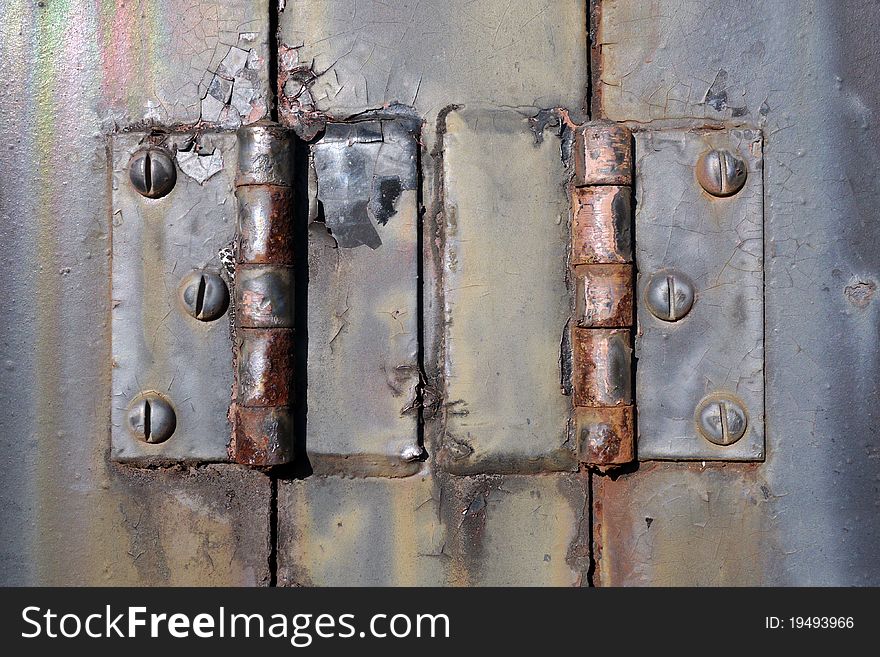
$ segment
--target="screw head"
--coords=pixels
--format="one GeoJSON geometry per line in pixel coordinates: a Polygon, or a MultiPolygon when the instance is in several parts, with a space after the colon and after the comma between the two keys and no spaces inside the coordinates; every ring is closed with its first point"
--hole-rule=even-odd
{"type": "Polygon", "coordinates": [[[176,427],[176,416],[171,404],[158,394],[153,392],[147,392],[138,397],[130,406],[128,416],[129,427],[133,434],[141,441],[152,444],[162,443],[171,437],[176,427]]]}
{"type": "Polygon", "coordinates": [[[745,162],[727,150],[714,149],[702,154],[698,160],[696,167],[696,177],[703,189],[710,194],[717,197],[726,197],[736,194],[743,186],[747,177],[747,168],[745,162]]]}
{"type": "Polygon", "coordinates": [[[731,395],[723,394],[715,394],[705,397],[699,404],[695,412],[695,418],[697,429],[702,436],[714,444],[725,446],[735,443],[745,435],[748,424],[748,418],[747,413],[742,403],[731,395]]]}
{"type": "Polygon", "coordinates": [[[693,305],[695,293],[692,281],[686,275],[673,270],[665,269],[652,274],[646,286],[646,304],[651,313],[659,319],[669,322],[675,322],[687,315],[693,305]]]}
{"type": "Polygon", "coordinates": [[[128,168],[130,181],[135,189],[143,196],[154,199],[163,197],[171,191],[176,181],[176,167],[170,154],[162,148],[148,148],[137,152],[130,159],[128,168]]]}
{"type": "Polygon", "coordinates": [[[213,321],[221,317],[227,310],[229,303],[229,292],[227,286],[220,276],[212,272],[200,271],[194,271],[183,278],[180,287],[180,299],[189,315],[201,321],[213,321]]]}

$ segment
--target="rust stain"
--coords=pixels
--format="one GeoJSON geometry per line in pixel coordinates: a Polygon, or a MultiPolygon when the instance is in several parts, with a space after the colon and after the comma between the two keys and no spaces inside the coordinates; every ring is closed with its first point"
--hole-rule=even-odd
{"type": "Polygon", "coordinates": [[[574,327],[572,331],[573,365],[572,381],[575,406],[596,407],[626,406],[632,404],[631,381],[631,329],[585,329],[574,327]]]}
{"type": "Polygon", "coordinates": [[[575,408],[574,417],[579,461],[603,470],[613,466],[626,464],[634,460],[634,410],[632,406],[609,408],[575,408]]]}
{"type": "Polygon", "coordinates": [[[575,268],[576,308],[576,321],[579,327],[630,327],[633,323],[633,275],[632,266],[628,264],[595,264],[575,268]]]}
{"type": "Polygon", "coordinates": [[[242,262],[261,264],[293,264],[293,231],[291,227],[292,207],[292,190],[288,187],[269,185],[249,185],[239,187],[236,191],[239,213],[239,257],[242,262]]]}
{"type": "Polygon", "coordinates": [[[632,263],[632,191],[630,187],[616,186],[575,187],[572,192],[572,234],[571,238],[572,264],[577,265],[597,263],[632,263]]]}
{"type": "Polygon", "coordinates": [[[293,379],[293,360],[294,338],[293,331],[288,329],[255,329],[243,328],[238,330],[241,343],[238,367],[238,404],[251,407],[288,406],[292,404],[291,383],[293,379]]]}
{"type": "Polygon", "coordinates": [[[627,127],[616,123],[602,121],[587,123],[580,127],[575,135],[574,150],[574,182],[576,186],[597,185],[621,185],[628,186],[632,184],[632,133],[627,127]]]}

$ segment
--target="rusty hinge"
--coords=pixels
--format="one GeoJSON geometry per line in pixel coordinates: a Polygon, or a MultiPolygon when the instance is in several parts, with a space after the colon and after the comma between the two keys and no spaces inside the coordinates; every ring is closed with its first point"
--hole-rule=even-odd
{"type": "Polygon", "coordinates": [[[238,129],[238,173],[235,181],[238,210],[238,223],[235,241],[235,270],[234,277],[235,383],[230,413],[233,430],[228,452],[236,463],[258,466],[273,466],[290,462],[293,458],[293,431],[292,388],[294,341],[293,337],[294,317],[292,206],[290,138],[287,131],[276,125],[261,122],[238,129]]]}
{"type": "Polygon", "coordinates": [[[755,130],[641,130],[634,135],[626,126],[608,122],[593,122],[580,127],[575,132],[570,273],[575,300],[571,325],[573,420],[580,462],[602,469],[630,462],[637,456],[641,460],[761,460],[764,456],[763,357],[763,239],[761,133],[755,130]],[[639,278],[634,287],[634,262],[639,278]]]}
{"type": "Polygon", "coordinates": [[[632,390],[633,261],[632,234],[632,135],[627,128],[611,123],[597,122],[581,126],[575,133],[570,263],[575,299],[575,314],[571,323],[573,418],[579,461],[601,469],[628,463],[634,459],[634,412],[632,390]]]}

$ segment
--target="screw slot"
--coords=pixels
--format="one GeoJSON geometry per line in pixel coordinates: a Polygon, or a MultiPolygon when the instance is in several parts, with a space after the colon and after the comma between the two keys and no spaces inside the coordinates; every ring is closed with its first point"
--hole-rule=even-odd
{"type": "Polygon", "coordinates": [[[180,298],[183,305],[189,315],[203,322],[213,321],[221,317],[227,310],[229,303],[229,293],[225,283],[220,276],[212,272],[200,271],[194,271],[182,279],[180,287],[180,298]]]}
{"type": "Polygon", "coordinates": [[[707,440],[717,445],[728,446],[738,441],[745,435],[748,424],[748,416],[744,406],[740,401],[732,396],[722,393],[717,393],[706,397],[699,403],[695,412],[695,420],[698,431],[707,440]]]}
{"type": "Polygon", "coordinates": [[[646,285],[645,300],[649,311],[657,318],[667,322],[674,322],[680,320],[691,310],[695,298],[694,286],[690,279],[682,273],[672,270],[662,270],[653,274],[646,285]]]}
{"type": "Polygon", "coordinates": [[[176,182],[176,169],[172,157],[164,149],[154,148],[150,148],[136,152],[129,161],[129,179],[136,191],[147,198],[160,198],[168,194],[173,188],[176,182]]]}
{"type": "Polygon", "coordinates": [[[164,442],[170,438],[176,429],[176,416],[171,404],[155,392],[147,392],[136,398],[129,409],[128,416],[129,428],[138,439],[149,444],[158,444],[164,442]]]}

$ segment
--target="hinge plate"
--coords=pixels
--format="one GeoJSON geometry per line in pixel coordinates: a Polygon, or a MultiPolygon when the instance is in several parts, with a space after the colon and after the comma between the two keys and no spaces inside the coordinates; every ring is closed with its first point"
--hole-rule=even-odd
{"type": "MultiPolygon", "coordinates": [[[[636,260],[638,272],[636,397],[638,410],[638,457],[642,460],[762,460],[764,456],[764,385],[762,139],[759,130],[710,131],[659,130],[636,133],[636,260]],[[683,280],[692,282],[695,292],[690,310],[679,321],[665,321],[652,314],[645,300],[652,277],[665,271],[683,273],[683,280]],[[741,190],[722,198],[706,192],[697,180],[696,166],[701,156],[713,150],[726,151],[746,165],[747,177],[741,190]],[[703,435],[707,430],[730,435],[741,429],[745,420],[744,436],[726,446],[711,442],[703,435]]],[[[678,311],[687,299],[681,296],[678,311]]]]}
{"type": "MultiPolygon", "coordinates": [[[[228,312],[209,322],[188,315],[181,299],[181,283],[188,274],[201,270],[219,275],[222,267],[219,252],[234,238],[236,211],[233,189],[237,144],[234,133],[176,134],[163,139],[143,133],[127,133],[111,138],[112,170],[112,371],[111,452],[114,460],[147,465],[171,461],[226,461],[230,430],[227,415],[233,378],[228,312]],[[177,178],[171,191],[161,198],[146,198],[136,191],[129,178],[130,156],[152,143],[173,157],[177,178]],[[176,423],[170,438],[156,444],[144,442],[132,428],[132,405],[145,394],[154,394],[171,405],[176,423]]],[[[154,406],[151,420],[156,431],[161,419],[154,406]]]]}

